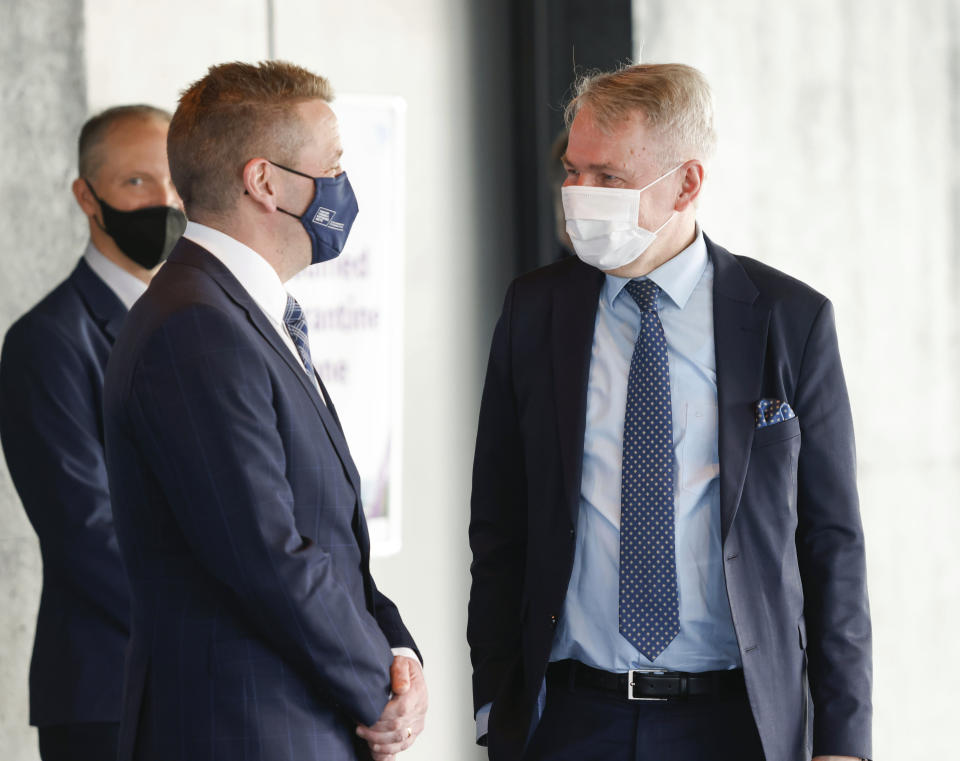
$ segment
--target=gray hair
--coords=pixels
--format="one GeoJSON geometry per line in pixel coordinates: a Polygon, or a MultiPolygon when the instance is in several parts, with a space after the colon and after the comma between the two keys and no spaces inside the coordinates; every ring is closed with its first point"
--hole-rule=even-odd
{"type": "Polygon", "coordinates": [[[597,126],[604,132],[634,116],[638,112],[642,113],[648,126],[664,145],[662,153],[657,157],[663,168],[695,158],[705,162],[712,156],[717,141],[713,123],[713,101],[709,85],[701,72],[685,64],[639,64],[624,66],[615,71],[589,73],[580,78],[576,85],[575,93],[565,109],[565,119],[568,127],[581,109],[588,107],[597,126]]]}

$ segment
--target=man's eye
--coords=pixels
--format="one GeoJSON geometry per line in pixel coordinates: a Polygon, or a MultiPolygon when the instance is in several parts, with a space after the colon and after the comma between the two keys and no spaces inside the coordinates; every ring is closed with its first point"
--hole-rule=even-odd
{"type": "Polygon", "coordinates": [[[139,177],[132,177],[127,179],[125,184],[133,186],[139,186],[143,184],[143,178],[139,177]]]}
{"type": "Polygon", "coordinates": [[[578,173],[575,169],[568,167],[565,168],[565,169],[567,176],[576,176],[578,173]]]}

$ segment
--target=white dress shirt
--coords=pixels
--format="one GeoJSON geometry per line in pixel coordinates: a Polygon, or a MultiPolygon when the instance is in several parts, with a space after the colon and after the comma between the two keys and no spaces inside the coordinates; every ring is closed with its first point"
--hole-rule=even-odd
{"type": "MultiPolygon", "coordinates": [[[[188,222],[183,236],[200,246],[221,261],[252,298],[267,318],[285,345],[302,368],[306,369],[294,343],[287,330],[284,321],[288,294],[275,269],[257,252],[221,231],[196,222],[188,222]]],[[[315,376],[311,379],[319,393],[319,385],[315,376]]]]}
{"type": "Polygon", "coordinates": [[[111,289],[124,305],[128,311],[147,288],[146,283],[120,267],[100,252],[90,240],[82,257],[93,271],[111,289]]]}

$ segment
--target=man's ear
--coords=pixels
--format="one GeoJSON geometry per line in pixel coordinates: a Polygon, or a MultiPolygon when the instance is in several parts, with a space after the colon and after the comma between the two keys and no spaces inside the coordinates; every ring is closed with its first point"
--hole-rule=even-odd
{"type": "Polygon", "coordinates": [[[681,188],[674,207],[677,212],[684,212],[697,198],[701,190],[704,176],[704,168],[702,163],[696,159],[689,161],[679,170],[682,174],[681,188]]]}
{"type": "Polygon", "coordinates": [[[277,174],[272,164],[264,158],[252,158],[244,165],[242,175],[245,194],[252,200],[263,207],[263,211],[273,212],[277,210],[279,189],[277,183],[277,174]]]}
{"type": "Polygon", "coordinates": [[[87,217],[98,217],[100,208],[86,180],[82,178],[76,178],[72,184],[71,188],[78,205],[87,217]]]}

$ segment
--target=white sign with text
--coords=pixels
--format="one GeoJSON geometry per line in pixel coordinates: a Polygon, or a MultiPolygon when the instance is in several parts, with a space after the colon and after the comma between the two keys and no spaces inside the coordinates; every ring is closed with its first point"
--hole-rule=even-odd
{"type": "Polygon", "coordinates": [[[405,102],[399,97],[341,96],[332,105],[339,121],[344,153],[342,162],[358,200],[360,211],[343,252],[336,260],[309,267],[286,285],[305,311],[309,328],[311,357],[332,399],[362,480],[362,498],[370,532],[372,554],[380,556],[396,553],[401,549],[401,478],[402,368],[405,189],[405,102]]]}

